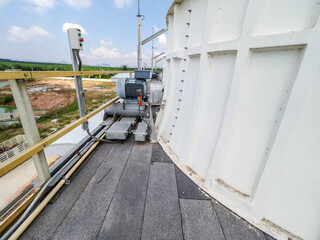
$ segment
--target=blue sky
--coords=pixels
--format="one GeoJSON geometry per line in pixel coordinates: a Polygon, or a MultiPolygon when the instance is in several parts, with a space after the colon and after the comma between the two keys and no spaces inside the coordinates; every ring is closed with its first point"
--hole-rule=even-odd
{"type": "MultiPolygon", "coordinates": [[[[20,60],[59,62],[64,61],[70,62],[70,57],[67,36],[63,29],[72,24],[77,24],[84,28],[88,35],[85,35],[84,50],[81,54],[84,64],[88,64],[92,65],[105,63],[114,66],[119,66],[124,64],[136,67],[137,32],[137,0],[0,0],[0,58],[6,58],[20,60]]],[[[142,38],[144,39],[152,34],[152,29],[154,26],[159,29],[166,28],[166,24],[165,20],[166,14],[173,0],[140,0],[141,10],[141,14],[145,16],[145,20],[142,23],[142,38]]],[[[149,65],[151,57],[151,42],[143,47],[143,61],[149,65]]],[[[166,35],[162,35],[155,42],[158,48],[158,52],[164,51],[166,47],[166,35]]]]}

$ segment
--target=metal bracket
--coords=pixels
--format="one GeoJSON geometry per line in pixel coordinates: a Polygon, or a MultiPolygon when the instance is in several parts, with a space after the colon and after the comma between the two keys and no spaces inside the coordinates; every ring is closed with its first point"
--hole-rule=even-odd
{"type": "Polygon", "coordinates": [[[65,185],[69,185],[71,181],[64,176],[61,178],[65,180],[65,185]]]}

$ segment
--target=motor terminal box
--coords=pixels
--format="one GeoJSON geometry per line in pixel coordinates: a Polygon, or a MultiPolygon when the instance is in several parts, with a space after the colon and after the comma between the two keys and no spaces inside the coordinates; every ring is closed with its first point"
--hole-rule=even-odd
{"type": "Polygon", "coordinates": [[[152,78],[152,74],[151,71],[137,70],[135,70],[135,78],[138,79],[142,79],[147,80],[145,79],[150,79],[152,78]]]}
{"type": "Polygon", "coordinates": [[[71,28],[67,30],[68,36],[69,41],[70,49],[74,49],[83,50],[83,44],[84,40],[81,33],[81,30],[80,30],[76,28],[71,28]]]}

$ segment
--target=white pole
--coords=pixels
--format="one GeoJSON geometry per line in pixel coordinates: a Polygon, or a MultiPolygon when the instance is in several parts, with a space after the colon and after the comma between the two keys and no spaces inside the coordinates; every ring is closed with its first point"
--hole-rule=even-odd
{"type": "MultiPolygon", "coordinates": [[[[155,71],[157,71],[157,60],[155,63],[155,71]]],[[[158,45],[156,45],[156,49],[158,49],[158,45]]]]}
{"type": "Polygon", "coordinates": [[[138,20],[138,49],[137,53],[138,69],[141,70],[142,68],[142,48],[141,31],[142,26],[141,22],[140,7],[140,1],[138,0],[138,16],[137,14],[138,20]]]}
{"type": "MultiPolygon", "coordinates": [[[[152,54],[151,63],[152,73],[154,69],[154,40],[152,40],[152,54]]],[[[154,34],[154,27],[152,27],[152,34],[154,34]]]]}
{"type": "Polygon", "coordinates": [[[140,48],[139,56],[139,60],[140,70],[142,67],[142,24],[141,19],[140,17],[140,21],[139,36],[139,40],[140,38],[139,45],[139,50],[140,48]]]}

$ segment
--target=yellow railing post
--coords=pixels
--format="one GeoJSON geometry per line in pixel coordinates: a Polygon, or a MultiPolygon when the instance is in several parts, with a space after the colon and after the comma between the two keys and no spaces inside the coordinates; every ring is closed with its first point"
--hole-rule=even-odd
{"type": "Polygon", "coordinates": [[[4,80],[9,82],[21,119],[22,125],[28,140],[30,147],[0,164],[0,177],[4,175],[27,160],[34,156],[34,159],[41,183],[50,177],[48,168],[43,149],[73,129],[87,121],[98,113],[118,100],[119,100],[119,96],[113,99],[91,112],[44,139],[39,142],[40,138],[34,117],[29,97],[27,92],[25,80],[28,79],[34,79],[50,77],[86,76],[90,75],[94,75],[124,73],[128,73],[132,74],[132,71],[38,71],[32,72],[28,71],[8,70],[6,71],[0,71],[0,81],[4,80]],[[33,134],[38,135],[33,138],[35,140],[29,140],[27,136],[33,136],[33,134]],[[30,135],[26,133],[30,131],[30,135]],[[15,79],[13,80],[7,80],[9,79],[15,79]]]}
{"type": "MultiPolygon", "coordinates": [[[[30,147],[40,141],[40,137],[36,122],[29,97],[27,90],[25,79],[10,79],[9,83],[14,99],[17,108],[24,132],[30,147]]],[[[46,158],[43,150],[33,155],[33,159],[40,181],[40,185],[50,178],[50,173],[46,158]]]]}

